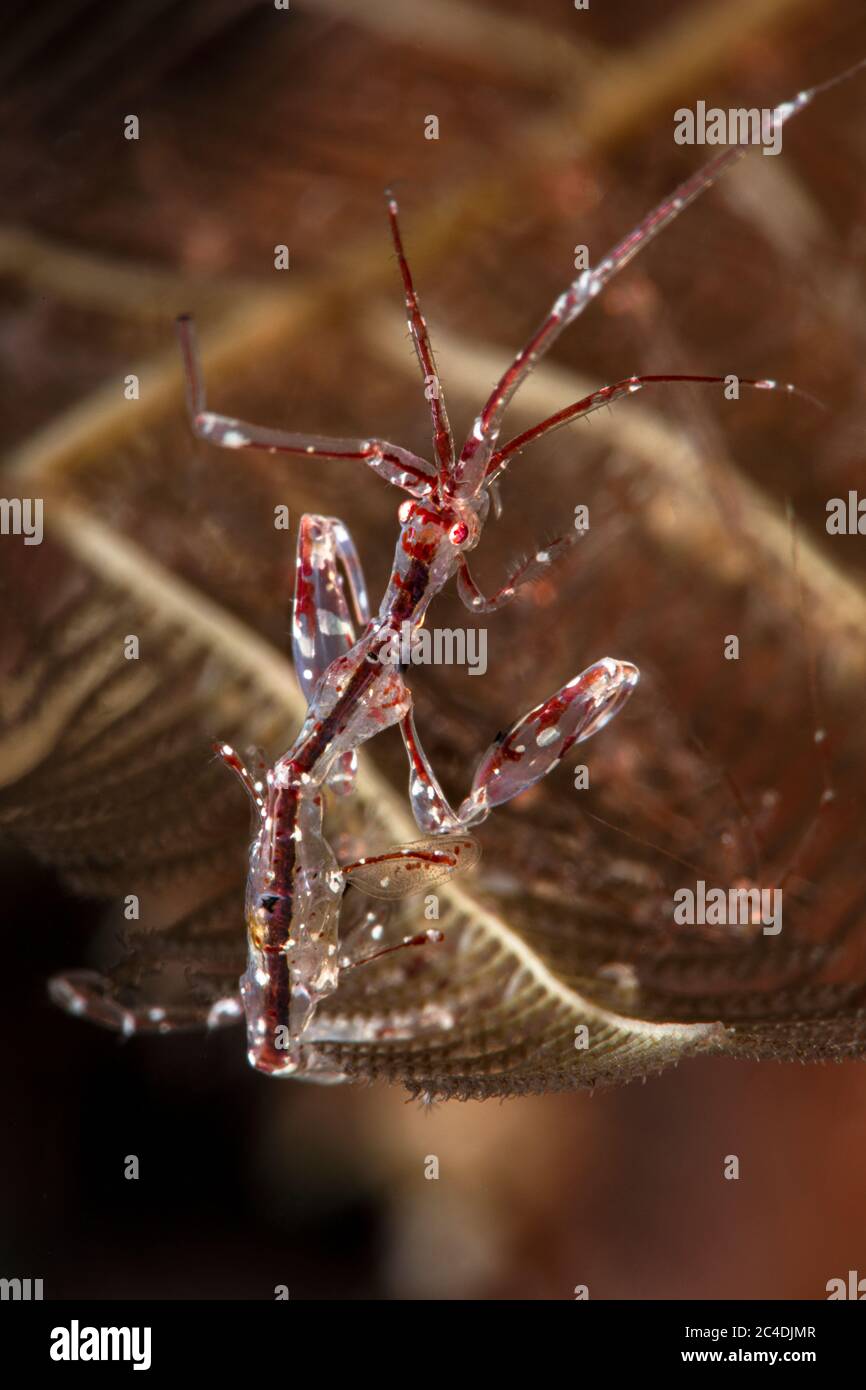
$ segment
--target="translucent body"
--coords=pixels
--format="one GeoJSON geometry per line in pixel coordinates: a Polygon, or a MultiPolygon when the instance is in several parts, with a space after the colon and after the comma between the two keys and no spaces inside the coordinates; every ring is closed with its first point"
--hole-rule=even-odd
{"type": "MultiPolygon", "coordinates": [[[[387,206],[404,289],[408,323],[431,409],[433,461],[379,439],[333,440],[264,428],[208,411],[190,320],[180,321],[191,420],[199,437],[226,448],[355,460],[406,492],[392,574],[376,618],[371,621],[358,558],[345,527],[335,518],[303,517],[300,525],[294,618],[295,661],[309,710],[295,743],[260,782],[253,779],[230,748],[222,754],[244,781],[261,817],[251,853],[246,909],[250,960],[241,985],[252,1064],[273,1074],[291,1074],[306,1065],[303,1043],[318,1004],[338,987],[340,967],[339,910],[346,882],[391,895],[419,890],[474,859],[467,828],[550,772],[576,743],[598,732],[618,713],[638,682],[638,671],[629,663],[605,657],[576,676],[496,739],[478,765],[469,794],[456,812],[451,808],[421,747],[413,717],[411,695],[400,671],[383,658],[395,634],[419,627],[435,594],[456,574],[460,596],[472,611],[492,612],[513,597],[520,583],[538,577],[578,536],[573,530],[538,553],[492,598],[484,597],[470,573],[465,554],[478,542],[497,480],[525,445],[583,415],[653,384],[682,381],[721,383],[726,378],[701,375],[634,375],[600,388],[500,446],[499,436],[507,405],[543,354],[624,267],[746,150],[736,146],[720,152],[665,199],[591,269],[584,270],[565,290],[496,383],[459,454],[455,448],[432,348],[403,248],[394,199],[387,206]],[[410,800],[416,821],[429,838],[341,869],[322,834],[322,796],[326,784],[344,794],[351,790],[359,745],[395,723],[400,725],[410,765],[410,800]]],[[[775,108],[772,128],[778,129],[825,88],[847,77],[848,73],[775,108]]],[[[739,380],[764,390],[794,390],[771,379],[739,380]]]]}
{"type": "MultiPolygon", "coordinates": [[[[339,978],[339,908],[347,881],[322,833],[322,788],[332,775],[342,783],[359,744],[408,716],[412,698],[400,672],[390,664],[391,638],[404,622],[419,624],[434,593],[454,574],[460,549],[448,537],[455,520],[449,512],[440,520],[418,504],[409,504],[398,540],[393,575],[377,617],[345,654],[335,656],[314,681],[313,674],[329,652],[351,638],[352,628],[344,591],[336,573],[339,553],[332,519],[304,517],[301,524],[298,571],[304,583],[312,572],[311,592],[322,601],[312,606],[296,594],[296,656],[302,657],[309,691],[308,714],[294,744],[267,775],[266,792],[258,806],[260,825],[251,850],[246,899],[248,966],[241,983],[250,1062],[269,1074],[293,1074],[304,1061],[298,1047],[320,1001],[336,989],[339,978]]],[[[394,876],[405,891],[419,891],[453,871],[458,865],[441,853],[428,861],[416,858],[414,880],[407,881],[405,861],[394,876]]],[[[354,592],[365,593],[359,571],[354,573],[354,592]]],[[[368,882],[368,876],[358,870],[354,881],[368,882]]]]}
{"type": "MultiPolygon", "coordinates": [[[[543,355],[636,255],[746,152],[744,145],[721,150],[670,194],[593,266],[569,284],[493,387],[460,451],[456,451],[432,349],[402,245],[395,201],[389,198],[388,215],[404,290],[409,329],[420,366],[433,427],[431,461],[379,438],[333,439],[258,426],[208,410],[191,319],[183,315],[178,323],[192,429],[207,444],[235,451],[254,449],[298,459],[334,459],[362,465],[406,493],[394,567],[377,616],[372,622],[360,564],[347,529],[336,517],[301,517],[293,624],[294,663],[309,710],[293,747],[269,769],[259,755],[252,772],[226,744],[215,750],[243,781],[257,811],[245,902],[249,958],[240,993],[212,1001],[205,1018],[211,1027],[246,1013],[251,1062],[274,1075],[324,1073],[309,1038],[324,1036],[314,1011],[338,986],[340,972],[404,945],[421,945],[439,936],[429,931],[380,948],[383,930],[380,914],[350,912],[345,941],[340,941],[340,907],[346,884],[389,897],[421,889],[474,862],[478,848],[465,830],[553,769],[573,744],[594,735],[618,712],[637,684],[638,672],[629,663],[604,658],[573,679],[494,741],[477,768],[469,794],[456,811],[449,805],[421,745],[404,676],[380,658],[395,632],[421,624],[433,596],[456,574],[459,595],[472,613],[493,612],[513,598],[520,585],[540,576],[579,537],[573,528],[527,560],[495,594],[486,598],[471,575],[466,554],[477,542],[492,499],[499,515],[498,481],[525,446],[582,416],[647,387],[670,382],[721,383],[725,377],[675,374],[632,376],[604,385],[504,443],[498,442],[507,405],[543,355]],[[323,794],[352,792],[360,744],[397,722],[409,757],[411,806],[424,839],[340,867],[322,833],[323,794]]],[[[108,981],[87,970],[56,977],[53,994],[63,1007],[128,1033],[190,1026],[194,1006],[125,1006],[108,981]]],[[[863,69],[864,62],[778,106],[772,115],[774,132],[825,91],[863,69]]],[[[740,385],[794,393],[784,382],[739,378],[740,385]]],[[[335,1036],[346,1036],[346,1020],[328,1018],[335,1036]]]]}

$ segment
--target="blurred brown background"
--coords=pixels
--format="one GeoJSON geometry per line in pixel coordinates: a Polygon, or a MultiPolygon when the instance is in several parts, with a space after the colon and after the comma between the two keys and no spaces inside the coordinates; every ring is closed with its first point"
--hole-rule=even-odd
{"type": "MultiPolygon", "coordinates": [[[[18,467],[48,453],[105,519],[145,536],[156,554],[274,640],[284,640],[291,568],[280,545],[240,548],[236,539],[286,488],[258,464],[259,498],[238,498],[230,475],[189,442],[180,407],[170,319],[193,308],[214,361],[212,400],[265,422],[330,434],[373,431],[426,453],[427,419],[404,329],[380,190],[397,186],[406,240],[457,428],[466,428],[497,363],[503,364],[569,277],[577,242],[597,255],[694,166],[701,153],[672,143],[672,112],[681,105],[768,106],[866,56],[866,18],[858,1],[599,2],[581,13],[568,3],[295,0],[287,13],[265,3],[84,3],[6,7],[0,39],[0,158],[5,198],[0,237],[0,397],[4,442],[18,467]],[[135,369],[143,376],[141,431],[117,442],[101,430],[98,389],[135,369]],[[151,490],[197,488],[150,533],[151,490]],[[289,291],[272,295],[274,245],[291,247],[289,291]],[[126,114],[140,116],[140,141],[122,139],[126,114]],[[427,115],[439,116],[440,140],[423,139],[427,115]]],[[[54,873],[11,854],[4,862],[6,1137],[2,1150],[3,1272],[45,1278],[46,1296],[267,1298],[283,1282],[297,1298],[569,1298],[580,1283],[596,1298],[822,1297],[827,1279],[865,1268],[866,1073],[857,1061],[830,1066],[702,1059],[626,1089],[422,1107],[396,1088],[278,1086],[248,1071],[238,1033],[128,1042],[54,1014],[43,995],[47,975],[82,959],[101,909],[68,893],[54,873]],[[142,1180],[123,1181],[123,1155],[140,1155],[142,1180]],[[725,1155],[740,1156],[740,1181],[723,1180],[725,1155]],[[424,1180],[426,1156],[439,1157],[439,1182],[424,1180]]],[[[786,128],[780,159],[753,156],[669,231],[557,348],[557,364],[597,384],[639,371],[729,371],[796,381],[828,404],[826,416],[776,396],[742,401],[735,412],[695,390],[651,402],[669,429],[760,487],[780,514],[790,498],[804,539],[833,569],[826,612],[856,602],[866,561],[862,538],[827,539],[823,503],[863,483],[864,78],[830,94],[786,128]]],[[[537,595],[531,621],[563,680],[566,640],[577,629],[588,660],[609,650],[658,667],[715,758],[754,791],[789,783],[798,822],[819,792],[804,660],[756,683],[741,704],[701,654],[702,613],[690,569],[703,542],[688,510],[655,594],[638,566],[641,493],[618,477],[629,442],[589,428],[579,501],[590,495],[592,463],[613,470],[609,499],[628,492],[628,519],[561,596],[537,595]]],[[[373,596],[388,573],[396,497],[376,481],[305,469],[287,497],[293,508],[337,509],[360,535],[373,596]]],[[[507,558],[563,523],[550,503],[573,487],[552,445],[535,452],[532,478],[505,482],[506,515],[479,569],[492,585],[507,558]]],[[[515,657],[504,615],[490,657],[506,669],[443,775],[456,790],[492,731],[545,692],[530,685],[539,654],[527,641],[515,657]]],[[[861,646],[825,631],[815,610],[839,779],[860,782],[861,646]]],[[[759,583],[745,582],[713,631],[768,619],[761,594],[792,585],[758,554],[759,583]]],[[[739,517],[723,496],[712,499],[734,558],[739,517]]],[[[477,697],[468,680],[453,697],[459,710],[477,697]]],[[[707,799],[706,843],[721,818],[707,799]]],[[[627,825],[624,800],[603,814],[627,825]]],[[[696,558],[724,572],[725,553],[696,558]]],[[[791,651],[806,640],[792,619],[791,651]]]]}

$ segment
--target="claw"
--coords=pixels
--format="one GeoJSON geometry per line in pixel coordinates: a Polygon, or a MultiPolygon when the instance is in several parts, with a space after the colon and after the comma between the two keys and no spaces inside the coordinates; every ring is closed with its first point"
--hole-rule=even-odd
{"type": "Polygon", "coordinates": [[[466,825],[486,816],[490,809],[515,797],[541,779],[556,766],[575,743],[583,741],[601,730],[621,709],[640,679],[638,669],[629,662],[604,657],[575,678],[513,725],[509,731],[495,740],[477,768],[470,795],[459,809],[459,820],[466,825]]]}

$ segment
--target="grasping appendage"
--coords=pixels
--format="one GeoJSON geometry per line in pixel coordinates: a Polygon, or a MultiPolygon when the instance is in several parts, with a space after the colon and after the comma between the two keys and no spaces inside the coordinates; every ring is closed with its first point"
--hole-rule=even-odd
{"type": "MultiPolygon", "coordinates": [[[[233,749],[222,745],[216,751],[239,776],[254,805],[259,823],[252,847],[246,902],[249,960],[241,985],[251,1063],[268,1073],[291,1074],[303,1066],[302,1040],[319,1002],[336,989],[343,960],[339,934],[340,903],[347,884],[377,897],[399,897],[424,890],[477,860],[478,844],[467,832],[495,806],[520,793],[553,769],[573,744],[599,730],[617,712],[639,678],[635,666],[606,657],[574,679],[494,742],[480,763],[469,795],[455,813],[448,805],[419,742],[412,720],[412,698],[401,672],[392,664],[395,639],[418,628],[434,595],[455,575],[479,537],[490,505],[485,477],[471,494],[456,495],[456,459],[441,386],[431,400],[436,466],[383,441],[334,441],[267,430],[208,412],[191,320],[179,320],[190,409],[196,433],[225,447],[335,456],[364,461],[411,495],[399,510],[400,529],[392,576],[376,617],[371,617],[358,557],[346,528],[335,518],[305,515],[299,527],[293,623],[293,655],[309,710],[294,745],[272,767],[250,772],[233,749]],[[411,762],[410,796],[416,820],[427,838],[354,863],[339,865],[322,833],[322,795],[327,785],[345,794],[352,788],[357,747],[394,723],[400,724],[411,762]]],[[[425,381],[435,372],[428,334],[399,237],[396,203],[389,201],[389,213],[406,293],[411,328],[425,381]]],[[[430,939],[424,932],[412,944],[430,939]]]]}
{"type": "MultiPolygon", "coordinates": [[[[257,818],[246,891],[248,965],[240,985],[251,1063],[266,1074],[289,1075],[303,1071],[313,1050],[302,1045],[318,1004],[336,989],[342,972],[396,948],[373,951],[353,933],[340,942],[340,906],[347,885],[386,900],[422,891],[476,862],[479,846],[469,831],[499,805],[525,791],[555,767],[573,745],[597,733],[622,707],[639,680],[635,665],[605,657],[574,678],[494,741],[478,765],[469,793],[456,810],[449,805],[419,741],[408,686],[390,654],[423,623],[430,601],[454,575],[464,604],[473,612],[494,612],[580,536],[573,530],[535,555],[490,599],[480,593],[466,559],[479,540],[492,498],[498,511],[497,480],[525,445],[611,402],[649,386],[675,382],[722,383],[725,377],[675,374],[632,376],[598,389],[500,446],[503,415],[515,393],[560,334],[637,253],[747,151],[739,146],[723,150],[684,182],[596,265],[571,282],[496,384],[457,455],[427,329],[402,244],[396,201],[388,196],[388,216],[404,289],[409,326],[430,404],[433,441],[432,462],[378,438],[332,439],[265,428],[209,411],[190,317],[178,319],[191,425],[197,437],[225,448],[362,462],[409,495],[398,510],[400,526],[391,578],[377,614],[372,617],[358,557],[345,525],[334,517],[304,515],[299,528],[293,622],[294,662],[308,708],[293,746],[270,768],[259,754],[252,769],[226,744],[216,752],[243,782],[257,818]],[[359,745],[394,723],[400,725],[410,764],[410,801],[423,839],[351,863],[339,864],[322,833],[324,788],[351,793],[359,745]]],[[[69,1008],[108,1021],[115,1004],[85,971],[60,978],[57,997],[69,1008]]],[[[815,95],[858,71],[863,65],[799,95],[773,113],[777,128],[810,103],[815,95]]],[[[171,1027],[165,1010],[123,1011],[124,1032],[147,1026],[171,1027]]],[[[780,382],[739,379],[758,389],[794,391],[780,382]]],[[[428,930],[400,944],[421,945],[442,935],[428,930]]],[[[219,1019],[230,1017],[237,1001],[226,999],[219,1019]]]]}
{"type": "MultiPolygon", "coordinates": [[[[458,456],[430,341],[399,232],[397,201],[388,196],[388,217],[403,283],[409,326],[430,403],[433,443],[432,463],[380,439],[334,440],[261,428],[208,411],[191,320],[179,320],[192,427],[201,438],[225,447],[363,461],[410,496],[399,509],[400,528],[391,579],[376,616],[370,614],[358,557],[345,526],[333,517],[303,516],[299,530],[293,624],[294,659],[309,710],[294,745],[257,781],[247,773],[232,750],[222,752],[253,798],[260,824],[252,847],[246,906],[249,961],[241,986],[252,1065],[271,1074],[290,1074],[303,1067],[302,1040],[319,1002],[337,989],[340,969],[339,905],[348,883],[372,895],[395,897],[421,891],[476,861],[478,845],[468,832],[496,806],[518,795],[553,769],[575,743],[594,735],[622,708],[638,681],[638,670],[628,662],[603,657],[500,735],[481,759],[468,794],[456,811],[449,805],[419,741],[404,675],[388,659],[394,637],[421,625],[433,596],[456,574],[461,597],[473,612],[497,609],[579,535],[577,531],[542,550],[493,599],[485,599],[472,578],[465,556],[477,544],[489,512],[490,487],[524,445],[602,406],[647,386],[675,382],[723,382],[725,377],[681,374],[634,376],[601,388],[497,448],[504,411],[516,391],[561,332],[631,259],[744,151],[738,147],[723,151],[667,198],[598,264],[571,284],[497,383],[458,456]],[[410,805],[425,839],[352,864],[338,864],[322,833],[323,788],[351,791],[358,745],[393,724],[399,724],[410,761],[410,805]]],[[[780,125],[812,98],[804,93],[774,113],[780,125]]],[[[742,381],[759,389],[781,389],[770,379],[742,381]]]]}

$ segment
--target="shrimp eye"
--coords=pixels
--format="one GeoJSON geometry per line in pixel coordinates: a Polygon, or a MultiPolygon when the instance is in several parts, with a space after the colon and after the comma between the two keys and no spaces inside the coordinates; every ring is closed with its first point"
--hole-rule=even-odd
{"type": "Polygon", "coordinates": [[[468,537],[469,533],[469,526],[462,520],[454,523],[448,532],[449,540],[456,546],[462,545],[468,537]]]}
{"type": "Polygon", "coordinates": [[[259,904],[267,913],[271,913],[274,909],[278,900],[278,897],[274,895],[266,895],[261,897],[260,896],[259,904]]]}

